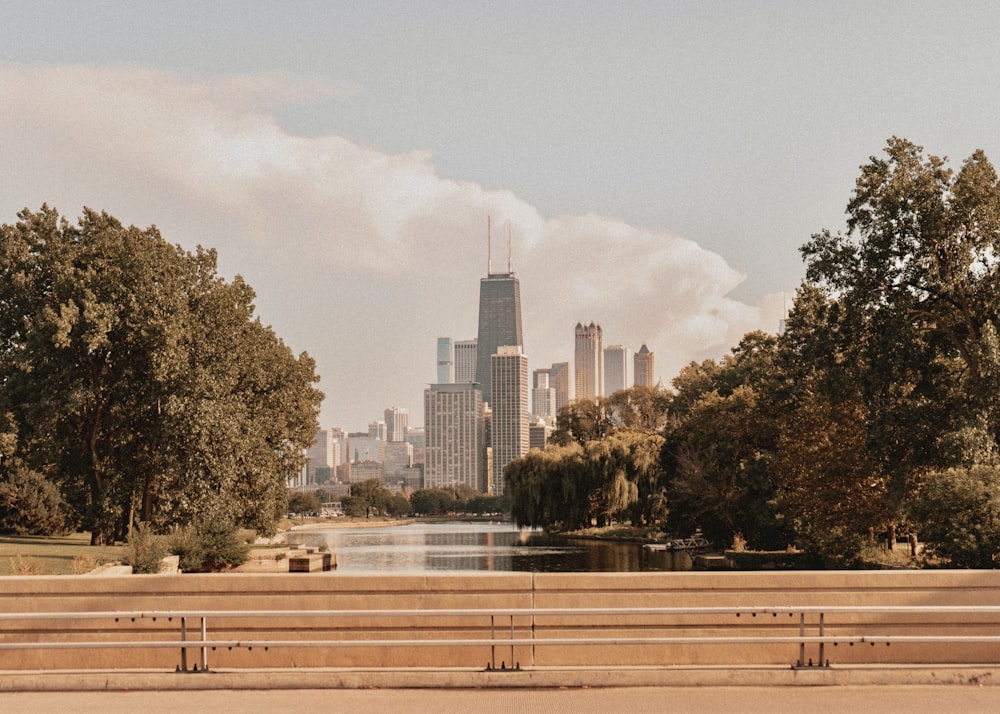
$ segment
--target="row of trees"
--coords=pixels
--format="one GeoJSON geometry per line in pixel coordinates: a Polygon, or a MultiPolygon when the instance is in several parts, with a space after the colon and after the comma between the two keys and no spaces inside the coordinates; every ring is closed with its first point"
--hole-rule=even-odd
{"type": "MultiPolygon", "coordinates": [[[[461,484],[451,488],[428,488],[416,490],[407,496],[399,492],[389,491],[379,479],[370,479],[363,482],[351,484],[349,495],[340,498],[345,516],[368,517],[375,514],[396,517],[413,515],[420,516],[439,516],[459,514],[472,515],[486,515],[505,514],[509,512],[509,500],[502,496],[485,495],[466,485],[461,484]]],[[[289,512],[301,514],[318,514],[324,502],[337,500],[330,494],[320,489],[312,492],[292,492],[289,497],[289,512]]]]}
{"type": "Polygon", "coordinates": [[[938,555],[956,565],[995,565],[1000,526],[995,488],[1000,481],[1000,345],[997,330],[1000,301],[1000,183],[986,156],[978,150],[955,172],[911,142],[896,137],[863,168],[848,206],[847,233],[818,232],[802,248],[807,273],[781,335],[747,334],[727,358],[688,365],[673,381],[673,390],[644,395],[633,389],[600,405],[581,404],[560,416],[560,447],[513,462],[505,472],[517,523],[571,528],[609,516],[638,522],[659,517],[668,529],[682,534],[699,526],[715,543],[728,543],[737,533],[755,548],[783,548],[792,542],[828,560],[852,561],[872,534],[893,538],[898,531],[917,531],[938,555]],[[623,408],[622,401],[651,405],[645,412],[623,408]],[[650,465],[648,455],[659,443],[658,460],[650,465]]]}
{"type": "Polygon", "coordinates": [[[286,506],[285,478],[297,470],[314,434],[321,397],[312,358],[295,354],[254,315],[254,291],[239,277],[227,282],[216,273],[216,252],[199,247],[192,253],[166,242],[155,228],[126,227],[108,214],[86,210],[75,226],[45,205],[38,212],[22,211],[16,224],[0,226],[0,516],[25,529],[25,506],[33,490],[60,500],[68,526],[90,530],[95,543],[123,538],[133,521],[148,522],[159,531],[203,517],[265,532],[272,530],[286,506]]]}

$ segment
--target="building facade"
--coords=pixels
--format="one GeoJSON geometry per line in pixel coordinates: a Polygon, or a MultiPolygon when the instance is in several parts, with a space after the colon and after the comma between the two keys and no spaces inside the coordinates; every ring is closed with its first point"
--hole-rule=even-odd
{"type": "Polygon", "coordinates": [[[652,388],[655,386],[654,377],[654,354],[648,348],[646,344],[642,344],[641,348],[634,354],[634,382],[635,386],[647,387],[652,388]]]}
{"type": "Polygon", "coordinates": [[[408,410],[396,407],[391,407],[385,410],[384,415],[386,428],[385,435],[385,440],[389,442],[399,442],[406,441],[406,437],[408,428],[408,410]]]}
{"type": "Polygon", "coordinates": [[[630,371],[629,350],[622,345],[616,344],[605,348],[603,353],[604,383],[604,393],[607,397],[632,385],[629,379],[630,371]]]}
{"type": "Polygon", "coordinates": [[[519,282],[512,272],[497,274],[491,274],[481,279],[480,290],[476,379],[483,393],[483,400],[488,403],[492,403],[492,390],[490,381],[491,365],[491,358],[501,346],[513,346],[523,348],[523,344],[519,282]]]}
{"type": "Polygon", "coordinates": [[[437,340],[437,383],[452,383],[454,380],[454,371],[452,339],[447,337],[439,337],[437,340]]]}
{"type": "Polygon", "coordinates": [[[476,339],[467,340],[454,342],[454,383],[476,383],[476,378],[477,358],[478,352],[476,339]]]}
{"type": "Polygon", "coordinates": [[[483,402],[481,390],[471,383],[433,384],[424,393],[424,483],[426,488],[441,488],[464,484],[484,493],[488,490],[483,457],[486,450],[483,402]]]}
{"type": "Polygon", "coordinates": [[[526,454],[529,449],[529,432],[530,416],[528,396],[528,362],[518,346],[500,346],[491,359],[491,381],[493,389],[491,441],[492,453],[492,464],[491,493],[501,495],[504,491],[502,470],[507,463],[526,454]]]}
{"type": "Polygon", "coordinates": [[[555,390],[555,414],[558,416],[559,411],[570,403],[572,398],[571,387],[572,383],[571,374],[570,363],[566,362],[552,364],[549,373],[549,387],[555,390]]]}
{"type": "Polygon", "coordinates": [[[595,400],[603,396],[603,332],[600,326],[592,322],[587,327],[578,322],[575,329],[575,399],[579,401],[585,399],[595,400]]]}

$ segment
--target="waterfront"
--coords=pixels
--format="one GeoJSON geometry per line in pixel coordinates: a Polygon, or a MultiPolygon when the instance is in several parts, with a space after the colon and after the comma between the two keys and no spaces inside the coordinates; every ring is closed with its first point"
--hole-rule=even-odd
{"type": "Polygon", "coordinates": [[[519,530],[510,523],[468,522],[414,523],[396,526],[350,529],[316,527],[287,533],[287,543],[326,548],[337,554],[337,572],[392,573],[463,572],[637,572],[670,570],[666,556],[644,550],[640,543],[550,536],[538,530],[519,530]]]}

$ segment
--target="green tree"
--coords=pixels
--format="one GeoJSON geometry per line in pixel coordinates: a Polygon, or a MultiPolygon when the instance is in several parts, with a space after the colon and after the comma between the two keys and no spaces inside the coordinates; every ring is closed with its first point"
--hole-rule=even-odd
{"type": "Polygon", "coordinates": [[[285,509],[285,477],[296,469],[313,435],[320,398],[312,361],[306,354],[296,358],[276,336],[253,316],[253,292],[239,277],[229,284],[217,275],[214,251],[189,253],[164,241],[155,228],[124,227],[110,215],[87,210],[74,226],[45,205],[39,212],[22,211],[17,224],[0,226],[0,411],[11,413],[17,428],[19,454],[30,467],[53,478],[97,543],[123,537],[132,519],[152,522],[159,530],[206,513],[226,517],[243,526],[269,531],[285,509]]]}
{"type": "Polygon", "coordinates": [[[369,517],[374,514],[385,513],[392,494],[384,487],[380,479],[373,478],[362,482],[351,484],[350,489],[350,499],[343,503],[345,511],[348,515],[369,517]]]}
{"type": "Polygon", "coordinates": [[[887,480],[894,510],[898,511],[922,473],[955,460],[955,444],[983,442],[971,432],[984,432],[995,443],[1000,432],[996,328],[1000,297],[1000,191],[995,171],[981,150],[974,153],[955,174],[940,157],[923,155],[923,148],[896,137],[889,140],[883,157],[874,157],[863,168],[848,206],[848,234],[822,231],[801,248],[807,263],[807,279],[837,303],[837,348],[858,387],[868,429],[868,443],[874,465],[887,480]]]}
{"type": "Polygon", "coordinates": [[[589,441],[600,439],[615,429],[615,424],[612,412],[608,408],[606,402],[599,400],[580,399],[565,406],[558,413],[555,428],[550,436],[549,443],[558,446],[565,446],[574,441],[582,445],[589,441]]]}
{"type": "Polygon", "coordinates": [[[687,534],[699,528],[715,543],[726,544],[738,533],[752,546],[760,548],[784,547],[788,541],[787,529],[778,519],[773,505],[777,487],[771,471],[778,436],[777,417],[781,410],[776,398],[784,382],[778,364],[777,338],[757,331],[748,334],[720,364],[712,361],[687,366],[673,382],[677,393],[671,406],[672,420],[667,430],[663,456],[667,483],[668,523],[673,531],[687,534]]]}
{"type": "Polygon", "coordinates": [[[322,507],[322,503],[319,497],[315,493],[311,493],[296,491],[292,491],[288,497],[288,512],[293,513],[306,515],[319,513],[322,507]]]}
{"type": "Polygon", "coordinates": [[[1000,468],[978,466],[970,469],[953,469],[929,474],[910,504],[910,514],[916,524],[925,547],[931,555],[944,559],[950,566],[964,568],[996,568],[1000,563],[1000,468]]]}
{"type": "Polygon", "coordinates": [[[418,515],[432,516],[441,515],[455,511],[457,502],[453,490],[441,488],[425,488],[413,492],[410,497],[412,512],[418,515]]]}

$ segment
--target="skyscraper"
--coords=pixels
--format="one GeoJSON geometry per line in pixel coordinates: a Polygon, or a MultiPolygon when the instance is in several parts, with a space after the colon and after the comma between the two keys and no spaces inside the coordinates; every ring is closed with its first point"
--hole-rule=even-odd
{"type": "Polygon", "coordinates": [[[634,382],[635,386],[654,387],[654,354],[648,348],[646,344],[642,344],[641,348],[634,356],[634,382]]]}
{"type": "Polygon", "coordinates": [[[629,358],[629,350],[622,345],[616,344],[604,349],[603,353],[604,365],[604,395],[609,396],[630,386],[629,377],[630,369],[629,358]]]}
{"type": "Polygon", "coordinates": [[[556,391],[549,386],[549,378],[552,371],[548,368],[533,370],[532,385],[532,411],[533,415],[544,420],[549,426],[553,426],[555,422],[556,410],[556,391]]]}
{"type": "Polygon", "coordinates": [[[603,352],[602,347],[603,333],[601,327],[591,322],[588,327],[578,323],[575,329],[575,400],[588,399],[592,400],[603,396],[603,352]]]}
{"type": "Polygon", "coordinates": [[[437,341],[437,383],[452,383],[454,380],[454,370],[452,344],[452,339],[447,337],[439,337],[437,341]]]}
{"type": "Polygon", "coordinates": [[[570,385],[571,387],[571,375],[570,364],[567,362],[553,363],[549,371],[549,386],[556,391],[555,414],[558,416],[559,411],[569,404],[571,396],[570,385]]]}
{"type": "Polygon", "coordinates": [[[482,390],[484,402],[492,403],[492,392],[490,378],[491,358],[501,346],[523,347],[519,282],[512,272],[497,274],[491,273],[481,280],[479,310],[476,380],[482,390]]]}
{"type": "Polygon", "coordinates": [[[454,343],[454,383],[474,383],[476,380],[477,358],[477,339],[458,341],[454,343]]]}
{"type": "Polygon", "coordinates": [[[504,492],[502,470],[507,463],[527,453],[529,449],[529,429],[530,417],[528,399],[528,362],[518,346],[500,346],[495,354],[491,356],[491,382],[493,386],[492,419],[492,475],[491,494],[500,495],[504,492]]]}
{"type": "Polygon", "coordinates": [[[424,392],[425,428],[425,473],[424,483],[427,488],[446,487],[465,484],[486,494],[488,488],[484,456],[486,452],[484,412],[481,391],[472,383],[433,384],[424,392]]]}
{"type": "Polygon", "coordinates": [[[391,442],[402,442],[406,440],[406,434],[408,426],[408,410],[396,407],[390,407],[384,411],[386,430],[386,441],[391,442]]]}

